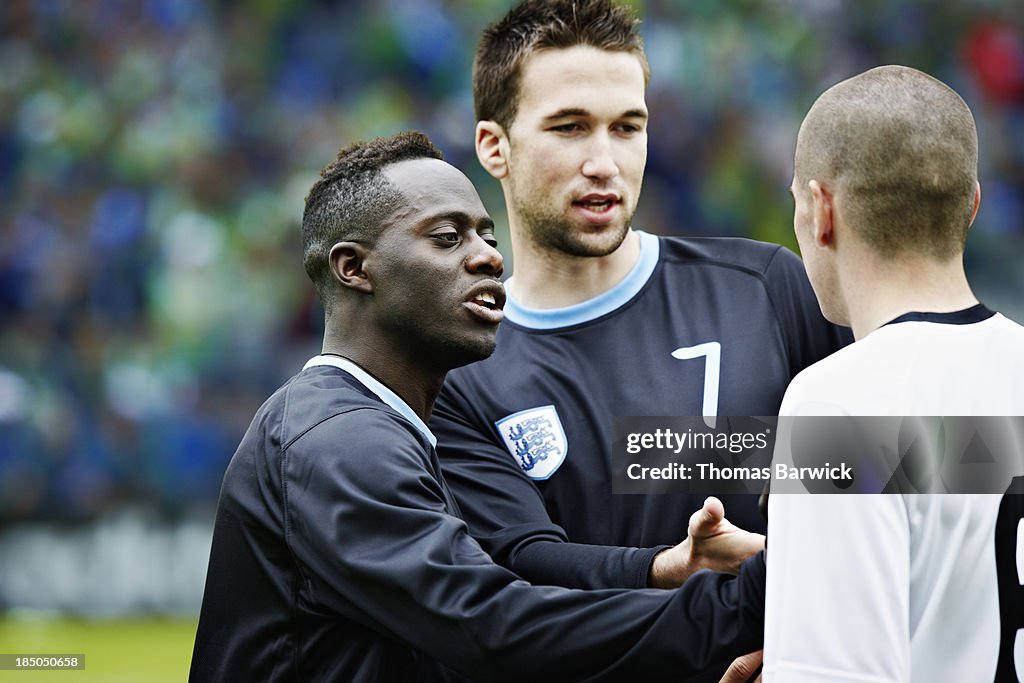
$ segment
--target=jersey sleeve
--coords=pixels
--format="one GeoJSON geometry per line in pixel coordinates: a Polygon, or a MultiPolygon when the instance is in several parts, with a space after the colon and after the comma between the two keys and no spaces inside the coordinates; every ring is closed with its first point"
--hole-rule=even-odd
{"type": "Polygon", "coordinates": [[[438,439],[437,449],[446,482],[453,492],[470,532],[496,561],[532,583],[589,589],[622,587],[637,588],[646,587],[651,564],[655,555],[668,546],[641,548],[590,545],[569,542],[566,532],[550,519],[541,493],[500,443],[493,427],[479,418],[450,375],[435,405],[429,427],[438,439]]]}
{"type": "Polygon", "coordinates": [[[769,498],[768,569],[765,624],[764,673],[765,683],[854,682],[902,682],[910,680],[909,594],[909,523],[901,495],[773,494],[769,498]]]}
{"type": "Polygon", "coordinates": [[[467,532],[464,522],[448,512],[445,492],[429,450],[398,417],[372,410],[359,409],[333,417],[302,435],[286,448],[282,462],[286,541],[300,568],[304,592],[325,618],[336,612],[410,645],[466,675],[484,680],[589,680],[593,677],[669,680],[756,648],[761,640],[764,564],[749,560],[737,577],[701,571],[679,590],[585,591],[530,585],[493,563],[467,532]]]}
{"type": "Polygon", "coordinates": [[[791,377],[795,376],[798,372],[853,341],[853,335],[849,328],[836,325],[826,320],[823,316],[802,262],[798,256],[784,247],[779,247],[765,269],[765,281],[768,294],[780,323],[787,350],[791,377]]]}

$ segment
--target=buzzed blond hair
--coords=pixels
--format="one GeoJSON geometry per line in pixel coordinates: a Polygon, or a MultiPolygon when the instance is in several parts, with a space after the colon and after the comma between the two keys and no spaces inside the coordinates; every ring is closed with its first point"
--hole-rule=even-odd
{"type": "Polygon", "coordinates": [[[839,83],[822,94],[812,106],[799,130],[795,159],[795,178],[803,192],[811,179],[833,187],[837,209],[865,241],[884,258],[896,258],[908,252],[926,254],[943,261],[961,254],[973,213],[977,170],[978,146],[976,126],[969,107],[958,94],[942,82],[918,70],[901,66],[881,66],[839,83]]]}

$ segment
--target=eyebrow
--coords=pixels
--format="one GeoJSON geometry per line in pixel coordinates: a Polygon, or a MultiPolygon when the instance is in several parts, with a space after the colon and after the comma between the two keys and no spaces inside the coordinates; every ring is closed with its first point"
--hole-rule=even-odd
{"type": "MultiPolygon", "coordinates": [[[[590,116],[591,114],[588,110],[580,108],[564,108],[544,117],[543,121],[548,121],[577,116],[590,116]]],[[[633,118],[648,119],[648,114],[645,110],[639,109],[631,109],[621,114],[618,118],[633,118]]]]}

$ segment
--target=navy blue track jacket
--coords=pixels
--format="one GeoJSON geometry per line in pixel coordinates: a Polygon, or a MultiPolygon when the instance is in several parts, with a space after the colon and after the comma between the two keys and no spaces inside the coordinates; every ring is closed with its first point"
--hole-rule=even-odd
{"type": "Polygon", "coordinates": [[[576,590],[531,585],[494,563],[469,534],[443,478],[429,430],[383,384],[371,390],[362,372],[315,364],[292,378],[261,407],[228,467],[222,488],[203,603],[190,674],[190,681],[337,681],[342,682],[431,680],[444,665],[470,679],[491,681],[672,680],[714,662],[723,662],[761,646],[764,566],[761,555],[746,562],[739,578],[701,571],[680,590],[576,590]]]}

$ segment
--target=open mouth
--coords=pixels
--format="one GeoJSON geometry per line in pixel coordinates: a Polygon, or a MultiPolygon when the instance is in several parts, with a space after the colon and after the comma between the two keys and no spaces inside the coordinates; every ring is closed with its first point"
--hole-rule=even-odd
{"type": "Polygon", "coordinates": [[[478,286],[477,290],[463,304],[473,316],[489,324],[497,324],[504,318],[503,309],[506,297],[501,284],[496,281],[491,281],[478,286]]]}
{"type": "Polygon", "coordinates": [[[614,198],[607,198],[595,199],[589,198],[574,202],[576,205],[598,214],[607,212],[619,201],[614,198]]]}
{"type": "Polygon", "coordinates": [[[473,297],[472,302],[490,310],[500,310],[495,297],[491,292],[481,292],[473,297]]]}
{"type": "Polygon", "coordinates": [[[615,193],[590,193],[580,197],[572,202],[575,209],[580,212],[582,216],[586,221],[595,226],[604,226],[612,222],[619,214],[618,208],[622,201],[621,197],[615,193]]]}

